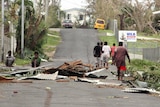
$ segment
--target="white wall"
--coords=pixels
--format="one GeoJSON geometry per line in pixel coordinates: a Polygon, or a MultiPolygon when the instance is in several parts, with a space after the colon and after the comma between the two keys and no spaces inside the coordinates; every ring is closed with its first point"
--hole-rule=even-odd
{"type": "Polygon", "coordinates": [[[86,21],[85,13],[86,15],[85,10],[74,8],[73,9],[65,10],[66,15],[65,18],[66,19],[68,19],[68,13],[70,15],[69,19],[72,20],[73,23],[77,23],[75,22],[79,21],[82,26],[83,23],[85,19],[86,21]],[[84,16],[83,17],[83,20],[79,20],[80,19],[80,15],[84,16]]]}

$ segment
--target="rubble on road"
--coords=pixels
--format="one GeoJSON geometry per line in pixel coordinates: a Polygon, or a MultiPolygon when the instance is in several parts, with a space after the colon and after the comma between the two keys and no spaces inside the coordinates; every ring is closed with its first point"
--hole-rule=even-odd
{"type": "Polygon", "coordinates": [[[86,76],[85,73],[90,72],[93,70],[94,70],[94,66],[90,64],[86,64],[82,63],[82,61],[80,60],[76,60],[78,61],[65,62],[60,66],[56,68],[50,68],[46,69],[43,73],[49,74],[56,73],[54,72],[59,71],[58,75],[69,76],[73,76],[82,77],[86,76]]]}
{"type": "Polygon", "coordinates": [[[0,77],[0,83],[32,83],[32,81],[27,81],[21,80],[17,80],[14,78],[9,78],[1,76],[0,77]]]}
{"type": "Polygon", "coordinates": [[[60,79],[56,80],[56,82],[70,82],[70,80],[68,79],[60,79]]]}
{"type": "MultiPolygon", "coordinates": [[[[20,69],[16,71],[9,72],[8,74],[3,72],[3,73],[0,74],[0,83],[32,83],[31,79],[32,80],[52,80],[58,82],[69,82],[73,80],[73,81],[78,82],[82,82],[91,83],[99,88],[107,88],[107,87],[111,88],[115,88],[122,89],[122,91],[126,92],[139,93],[149,93],[156,94],[160,95],[160,92],[154,91],[156,90],[147,89],[146,86],[147,86],[146,83],[145,83],[141,81],[137,81],[137,84],[133,83],[134,80],[135,82],[134,78],[128,77],[128,76],[124,78],[125,80],[125,84],[124,81],[118,81],[114,80],[117,79],[114,74],[113,71],[110,71],[105,68],[98,68],[100,69],[94,68],[94,66],[90,64],[85,64],[80,60],[75,60],[77,61],[66,62],[58,67],[56,69],[52,64],[46,65],[44,65],[36,68],[22,69],[23,70],[20,69]]],[[[141,74],[141,72],[138,73],[141,74]]]]}
{"type": "Polygon", "coordinates": [[[84,78],[78,78],[78,81],[83,82],[93,83],[97,83],[101,81],[100,80],[96,80],[84,78]]]}
{"type": "Polygon", "coordinates": [[[106,79],[108,76],[106,72],[107,72],[106,69],[107,68],[99,68],[101,69],[94,70],[90,72],[85,73],[85,76],[88,77],[93,78],[106,79]]]}
{"type": "Polygon", "coordinates": [[[122,91],[130,93],[150,93],[159,94],[160,96],[160,92],[157,91],[153,89],[143,88],[127,88],[123,90],[122,91]]]}
{"type": "Polygon", "coordinates": [[[58,71],[53,74],[44,74],[40,73],[34,76],[24,77],[17,79],[20,80],[25,80],[30,79],[43,80],[56,80],[56,79],[58,75],[58,71]]]}
{"type": "MultiPolygon", "coordinates": [[[[52,64],[47,64],[49,65],[44,65],[39,67],[26,69],[22,69],[11,72],[10,75],[14,76],[18,74],[21,75],[27,74],[32,75],[36,72],[37,73],[43,72],[45,69],[43,68],[50,66],[52,66],[52,64]]],[[[6,73],[6,75],[7,75],[7,74],[6,73]]]]}

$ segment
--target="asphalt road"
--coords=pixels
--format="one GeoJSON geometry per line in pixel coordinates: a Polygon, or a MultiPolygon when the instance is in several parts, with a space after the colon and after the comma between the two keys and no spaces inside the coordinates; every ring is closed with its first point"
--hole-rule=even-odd
{"type": "Polygon", "coordinates": [[[94,64],[93,49],[94,47],[97,43],[98,42],[97,31],[93,29],[61,29],[62,42],[61,43],[57,48],[56,52],[54,56],[54,61],[56,61],[56,64],[61,64],[65,62],[63,61],[68,61],[81,60],[85,63],[87,63],[94,64]]]}
{"type": "MultiPolygon", "coordinates": [[[[160,98],[148,94],[132,93],[126,93],[121,91],[121,89],[116,88],[102,87],[98,87],[94,84],[82,82],[76,82],[72,81],[68,82],[59,82],[46,80],[34,80],[33,83],[0,83],[0,107],[159,107],[160,103],[160,98]]],[[[54,62],[50,62],[56,66],[60,65],[67,61],[80,60],[87,63],[94,63],[94,59],[92,55],[93,46],[95,45],[98,40],[96,34],[97,34],[95,30],[87,29],[61,29],[62,39],[62,43],[58,47],[56,52],[54,56],[54,62]]],[[[112,71],[113,66],[110,66],[110,69],[105,72],[109,73],[111,69],[112,71]]],[[[106,79],[106,81],[119,82],[116,80],[112,80],[106,79]]]]}

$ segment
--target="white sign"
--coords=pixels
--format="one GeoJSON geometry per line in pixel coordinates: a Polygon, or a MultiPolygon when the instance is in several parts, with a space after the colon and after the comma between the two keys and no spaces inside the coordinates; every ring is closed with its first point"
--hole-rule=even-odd
{"type": "Polygon", "coordinates": [[[123,41],[132,42],[136,42],[137,40],[137,31],[130,31],[124,30],[120,30],[119,33],[118,37],[119,35],[119,40],[118,38],[119,42],[125,42],[123,41]]]}

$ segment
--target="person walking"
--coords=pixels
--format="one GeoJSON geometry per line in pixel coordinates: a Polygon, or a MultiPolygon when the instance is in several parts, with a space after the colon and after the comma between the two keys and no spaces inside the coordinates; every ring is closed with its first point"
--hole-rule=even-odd
{"type": "Polygon", "coordinates": [[[118,80],[123,80],[124,73],[126,70],[126,65],[125,59],[126,55],[129,61],[130,64],[130,58],[127,50],[124,46],[123,48],[123,42],[119,42],[119,46],[116,48],[114,58],[114,63],[115,63],[117,68],[118,80]]]}
{"type": "Polygon", "coordinates": [[[115,50],[116,48],[115,43],[113,43],[113,45],[111,47],[111,51],[112,63],[113,65],[114,57],[115,50]]]}
{"type": "Polygon", "coordinates": [[[103,65],[105,68],[108,68],[108,62],[110,57],[111,49],[109,45],[108,46],[108,42],[104,42],[104,44],[102,48],[102,53],[103,51],[102,55],[103,65]]]}
{"type": "Polygon", "coordinates": [[[34,52],[34,56],[31,61],[31,65],[32,67],[36,67],[40,66],[41,60],[40,56],[39,58],[39,54],[36,50],[36,52],[34,52]]]}
{"type": "Polygon", "coordinates": [[[98,42],[96,46],[95,46],[93,50],[93,54],[96,59],[96,68],[99,67],[100,67],[100,63],[101,51],[100,43],[98,42]]]}

